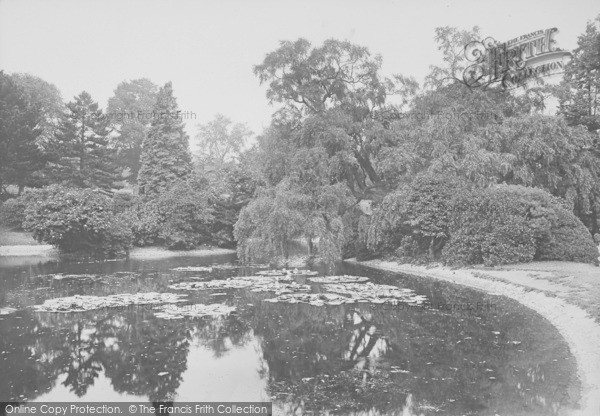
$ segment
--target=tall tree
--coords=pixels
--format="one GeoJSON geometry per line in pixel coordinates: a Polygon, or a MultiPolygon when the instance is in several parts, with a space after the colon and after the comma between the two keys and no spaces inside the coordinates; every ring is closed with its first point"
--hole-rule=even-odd
{"type": "Polygon", "coordinates": [[[309,147],[318,142],[324,143],[329,155],[340,159],[341,175],[358,198],[362,198],[367,190],[382,187],[382,181],[374,165],[374,143],[384,131],[379,115],[387,110],[386,97],[399,91],[396,83],[405,86],[415,84],[412,80],[397,76],[393,80],[382,77],[380,73],[382,62],[381,56],[372,56],[367,48],[331,39],[319,47],[313,47],[305,38],[292,42],[282,42],[278,49],[268,54],[262,64],[255,66],[254,70],[262,83],[268,83],[267,97],[271,103],[284,103],[288,119],[303,124],[299,134],[304,146],[309,147]]]}
{"type": "Polygon", "coordinates": [[[28,101],[37,105],[40,112],[40,122],[39,127],[41,133],[38,139],[38,144],[44,148],[48,148],[58,131],[62,119],[64,115],[64,105],[61,94],[56,86],[38,77],[25,73],[17,73],[11,75],[14,81],[23,89],[28,101]]]}
{"type": "Polygon", "coordinates": [[[562,84],[559,93],[560,111],[571,125],[584,125],[591,131],[597,131],[600,127],[600,30],[598,26],[600,22],[600,16],[597,16],[596,23],[588,22],[585,33],[578,37],[578,46],[573,52],[572,60],[566,67],[562,84]]]}
{"type": "Polygon", "coordinates": [[[57,175],[59,179],[68,184],[80,187],[96,187],[109,191],[116,186],[115,182],[119,179],[119,170],[115,163],[115,149],[110,142],[107,120],[97,102],[94,102],[90,94],[84,91],[67,104],[68,112],[60,126],[55,149],[58,158],[57,175]]]}
{"type": "Polygon", "coordinates": [[[192,172],[191,158],[188,135],[184,132],[184,125],[173,92],[172,83],[168,82],[159,90],[156,103],[153,109],[151,126],[149,132],[142,145],[141,166],[138,177],[139,193],[146,199],[152,199],[170,185],[181,179],[185,179],[192,172]]]}
{"type": "Polygon", "coordinates": [[[114,95],[108,101],[107,114],[110,126],[120,134],[115,142],[118,150],[119,164],[129,170],[128,180],[136,183],[140,165],[142,143],[149,131],[152,118],[149,117],[156,102],[158,87],[148,79],[143,78],[125,82],[121,82],[114,91],[114,95]]]}
{"type": "Polygon", "coordinates": [[[29,100],[26,93],[11,77],[0,70],[0,194],[6,191],[5,187],[10,184],[17,185],[20,193],[25,186],[29,185],[34,176],[46,163],[46,158],[37,142],[41,132],[39,128],[41,118],[41,114],[39,105],[29,100]]]}
{"type": "Polygon", "coordinates": [[[212,121],[205,124],[198,125],[198,132],[197,137],[200,150],[200,157],[201,161],[214,168],[222,166],[227,162],[235,161],[239,158],[241,150],[247,139],[252,133],[243,123],[234,123],[228,118],[221,114],[217,114],[212,121]]]}

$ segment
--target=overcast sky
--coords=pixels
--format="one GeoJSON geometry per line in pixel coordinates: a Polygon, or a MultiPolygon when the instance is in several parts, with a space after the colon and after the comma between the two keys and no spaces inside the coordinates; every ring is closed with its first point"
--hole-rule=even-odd
{"type": "Polygon", "coordinates": [[[246,123],[257,134],[268,125],[273,108],[268,105],[264,91],[252,71],[252,66],[261,62],[266,53],[276,49],[280,40],[295,40],[302,36],[316,45],[329,38],[345,40],[368,47],[372,53],[382,54],[384,61],[384,74],[400,73],[413,76],[422,81],[430,65],[441,63],[441,56],[434,43],[434,28],[441,26],[454,26],[465,30],[479,25],[483,35],[503,41],[540,29],[558,27],[557,46],[569,50],[574,48],[578,37],[585,29],[586,23],[600,14],[600,2],[596,0],[424,1],[370,1],[362,0],[310,1],[256,0],[164,1],[0,0],[0,68],[8,72],[27,72],[58,86],[66,102],[85,89],[104,107],[117,85],[122,81],[145,77],[160,85],[172,81],[181,111],[195,112],[198,120],[187,120],[189,135],[195,135],[195,125],[209,120],[219,112],[238,122],[246,123]]]}

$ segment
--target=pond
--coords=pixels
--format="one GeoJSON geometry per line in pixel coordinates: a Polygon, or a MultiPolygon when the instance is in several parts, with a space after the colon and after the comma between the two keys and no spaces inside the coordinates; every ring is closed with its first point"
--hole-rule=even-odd
{"type": "Polygon", "coordinates": [[[579,388],[575,362],[564,340],[547,320],[514,301],[441,282],[372,270],[342,263],[335,274],[354,278],[325,279],[302,272],[249,278],[267,270],[263,267],[239,268],[233,255],[215,257],[81,263],[0,264],[0,400],[21,402],[44,401],[273,401],[274,414],[407,415],[564,415],[577,406],[579,388]],[[145,293],[137,297],[124,295],[145,293]]]}

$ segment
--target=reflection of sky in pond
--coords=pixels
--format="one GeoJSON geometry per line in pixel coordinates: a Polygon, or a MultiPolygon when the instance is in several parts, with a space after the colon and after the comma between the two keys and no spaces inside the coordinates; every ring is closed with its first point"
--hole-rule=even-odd
{"type": "MultiPolygon", "coordinates": [[[[258,269],[215,268],[209,271],[171,269],[232,262],[231,255],[205,259],[188,258],[100,263],[52,263],[0,267],[0,308],[14,308],[19,311],[0,317],[0,400],[71,401],[177,400],[182,401],[274,401],[275,414],[333,411],[348,415],[406,414],[553,415],[574,407],[579,397],[574,362],[564,341],[547,321],[516,302],[440,282],[375,272],[355,266],[345,266],[335,273],[369,277],[372,283],[407,288],[431,302],[430,309],[403,308],[392,305],[360,303],[329,306],[263,302],[275,295],[271,292],[254,292],[246,288],[181,291],[192,304],[220,303],[237,308],[231,315],[198,318],[160,319],[151,308],[104,309],[74,313],[34,313],[29,306],[43,304],[44,300],[79,295],[107,296],[120,293],[173,292],[168,286],[200,277],[200,281],[250,275],[258,269]],[[493,309],[456,310],[433,307],[437,305],[472,305],[494,305],[493,309]],[[54,273],[94,275],[93,279],[52,279],[54,273]]],[[[307,276],[293,276],[294,281],[318,293],[325,290],[323,284],[311,282],[307,276]]]]}

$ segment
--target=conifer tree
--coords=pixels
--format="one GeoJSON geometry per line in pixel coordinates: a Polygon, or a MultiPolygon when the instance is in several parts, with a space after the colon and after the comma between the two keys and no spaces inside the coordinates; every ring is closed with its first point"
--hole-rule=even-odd
{"type": "Polygon", "coordinates": [[[114,182],[119,179],[118,168],[115,163],[115,150],[110,141],[106,118],[97,103],[93,101],[89,93],[84,91],[67,104],[68,113],[60,126],[55,149],[58,163],[57,172],[58,179],[68,184],[80,187],[96,187],[109,191],[116,186],[114,182]]]}
{"type": "Polygon", "coordinates": [[[14,81],[13,77],[0,71],[0,194],[4,193],[6,185],[17,185],[20,193],[26,185],[30,185],[34,176],[46,164],[46,157],[36,143],[41,132],[38,127],[41,118],[38,106],[28,100],[24,90],[14,81]]]}
{"type": "Polygon", "coordinates": [[[573,52],[573,58],[566,68],[562,85],[563,89],[560,95],[560,111],[571,125],[584,125],[592,132],[600,129],[600,31],[599,27],[600,21],[600,15],[596,19],[596,24],[589,22],[584,33],[578,37],[578,46],[573,52]]]}
{"type": "Polygon", "coordinates": [[[172,84],[169,82],[159,90],[156,104],[153,109],[151,126],[148,135],[144,140],[142,145],[141,166],[138,177],[139,193],[146,199],[152,199],[165,189],[179,180],[186,178],[192,172],[191,156],[189,148],[189,139],[184,130],[184,125],[173,92],[172,84]]]}

